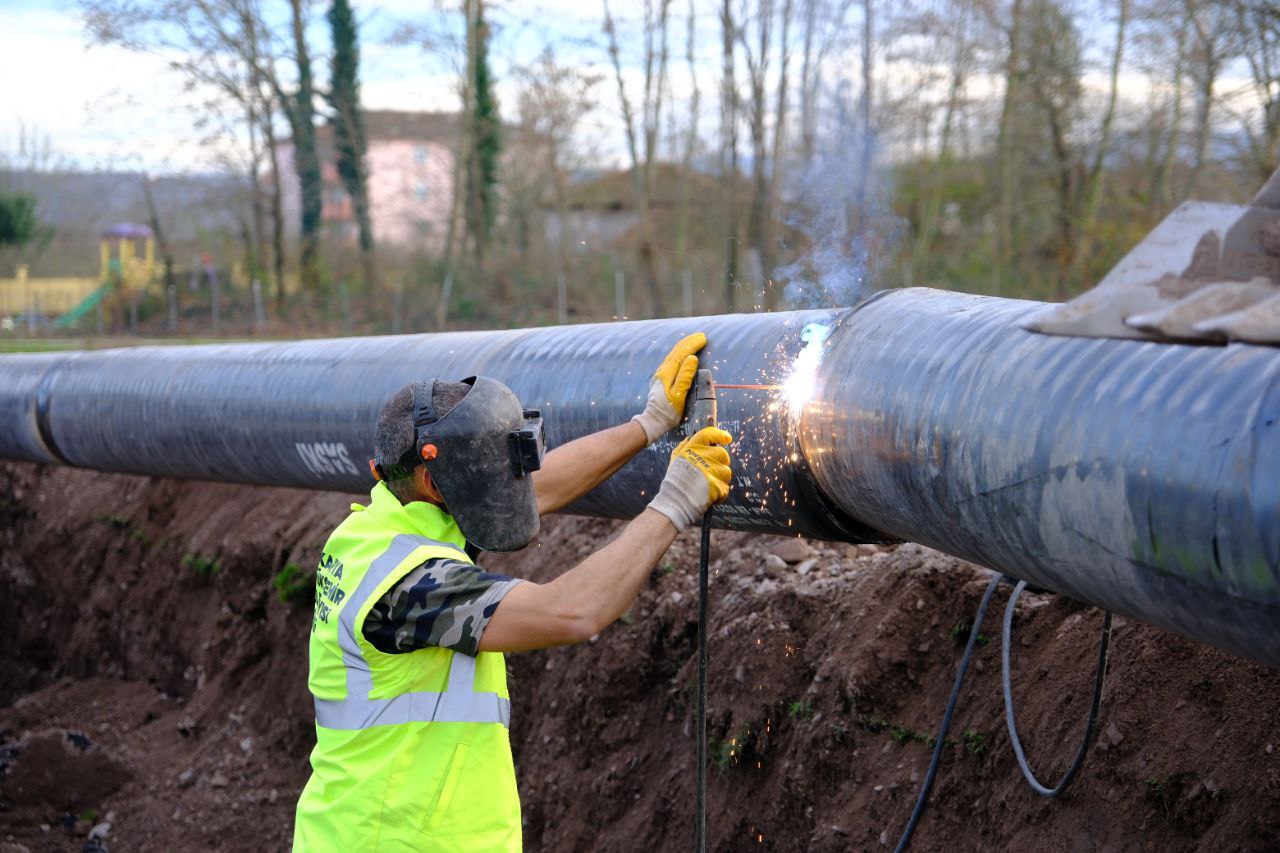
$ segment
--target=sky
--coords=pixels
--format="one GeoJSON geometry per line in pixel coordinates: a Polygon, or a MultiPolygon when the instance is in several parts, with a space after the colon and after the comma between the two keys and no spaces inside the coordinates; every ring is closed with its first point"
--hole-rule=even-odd
{"type": "Polygon", "coordinates": [[[74,13],[50,4],[24,3],[0,0],[0,79],[7,81],[4,102],[0,109],[0,149],[12,156],[21,129],[46,137],[60,159],[70,159],[85,165],[137,162],[154,157],[155,147],[141,144],[141,127],[166,150],[190,134],[190,118],[181,111],[161,107],[184,99],[179,79],[168,73],[163,58],[136,54],[117,48],[88,48],[80,21],[74,13]],[[141,153],[148,146],[152,154],[141,153]]]}

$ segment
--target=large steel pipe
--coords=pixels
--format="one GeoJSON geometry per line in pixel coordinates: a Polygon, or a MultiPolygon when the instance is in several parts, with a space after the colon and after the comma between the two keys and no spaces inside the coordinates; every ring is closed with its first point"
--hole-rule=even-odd
{"type": "MultiPolygon", "coordinates": [[[[1278,667],[1280,658],[1280,350],[1237,345],[1223,348],[1039,336],[1016,325],[1039,304],[916,289],[888,292],[849,310],[671,320],[512,331],[179,348],[146,348],[0,360],[0,455],[109,470],[356,491],[369,485],[364,463],[378,404],[410,379],[485,373],[508,382],[528,406],[543,408],[551,445],[627,419],[642,403],[650,370],[679,335],[701,327],[711,339],[706,358],[721,382],[776,382],[787,377],[809,324],[831,327],[812,396],[796,418],[767,393],[748,390],[721,393],[721,419],[737,436],[734,500],[716,516],[720,527],[848,540],[886,536],[913,539],[1112,610],[1140,618],[1278,667]]],[[[643,454],[573,509],[590,514],[627,518],[641,510],[660,482],[670,441],[643,454]]]]}
{"type": "Polygon", "coordinates": [[[19,459],[51,463],[60,461],[48,448],[41,437],[41,416],[47,413],[48,396],[45,381],[54,374],[54,369],[75,356],[69,355],[30,354],[0,358],[0,458],[19,459]]]}
{"type": "Polygon", "coordinates": [[[1130,615],[1280,667],[1280,349],[1251,346],[1204,347],[1102,339],[1039,336],[1017,325],[1042,304],[917,289],[886,293],[841,316],[803,424],[801,445],[823,493],[859,521],[1120,613],[1130,615]]]}
{"type": "MultiPolygon", "coordinates": [[[[643,407],[651,374],[672,344],[691,331],[705,330],[713,343],[704,361],[721,379],[754,382],[780,379],[800,348],[805,323],[832,323],[833,312],[797,312],[501,331],[186,347],[143,347],[68,354],[0,357],[0,435],[0,456],[47,462],[51,456],[73,465],[109,471],[359,492],[372,485],[367,466],[376,414],[383,400],[407,382],[434,377],[459,378],[480,372],[508,383],[527,407],[543,410],[550,447],[626,420],[643,407]],[[45,401],[36,418],[36,397],[45,401]]],[[[816,496],[804,463],[796,456],[785,412],[767,412],[767,393],[726,394],[720,406],[721,421],[740,438],[734,448],[741,474],[732,501],[717,513],[723,527],[734,529],[855,540],[875,537],[816,496]]],[[[626,519],[640,513],[660,483],[674,439],[669,435],[573,508],[583,513],[626,519]]]]}

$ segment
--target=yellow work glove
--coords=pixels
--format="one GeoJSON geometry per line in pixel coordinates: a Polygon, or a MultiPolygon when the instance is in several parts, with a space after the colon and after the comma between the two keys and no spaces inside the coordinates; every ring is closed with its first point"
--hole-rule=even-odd
{"type": "Polygon", "coordinates": [[[658,493],[648,507],[665,515],[678,530],[697,522],[712,504],[720,502],[728,495],[732,475],[729,455],[724,446],[732,442],[732,436],[727,432],[715,427],[707,427],[682,441],[673,451],[668,470],[658,493]]]}
{"type": "Polygon", "coordinates": [[[631,419],[641,425],[650,444],[677,426],[682,416],[687,394],[694,380],[698,365],[697,353],[707,344],[705,333],[699,332],[685,337],[670,351],[652,378],[645,410],[631,419]]]}

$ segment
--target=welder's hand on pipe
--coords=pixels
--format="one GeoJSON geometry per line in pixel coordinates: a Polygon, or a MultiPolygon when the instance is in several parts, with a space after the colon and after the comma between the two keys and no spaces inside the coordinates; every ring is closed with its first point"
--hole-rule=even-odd
{"type": "Polygon", "coordinates": [[[652,378],[646,407],[643,412],[631,418],[642,426],[650,444],[679,424],[684,409],[686,396],[693,382],[698,366],[697,354],[707,343],[706,334],[698,332],[687,336],[677,343],[667,355],[652,378]]]}
{"type": "Polygon", "coordinates": [[[722,501],[728,494],[732,475],[729,455],[724,446],[732,442],[731,434],[715,427],[707,427],[681,442],[673,451],[669,468],[658,493],[648,507],[666,516],[678,530],[697,522],[712,504],[722,501]]]}

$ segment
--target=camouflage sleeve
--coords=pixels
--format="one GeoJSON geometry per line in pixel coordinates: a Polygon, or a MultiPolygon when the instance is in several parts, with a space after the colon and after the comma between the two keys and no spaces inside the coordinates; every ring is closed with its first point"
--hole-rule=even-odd
{"type": "Polygon", "coordinates": [[[502,575],[490,574],[471,564],[447,558],[429,559],[408,573],[375,603],[366,617],[363,627],[363,635],[378,650],[391,654],[405,653],[428,647],[441,647],[473,656],[477,654],[481,636],[488,621],[507,592],[520,581],[502,575]]]}

